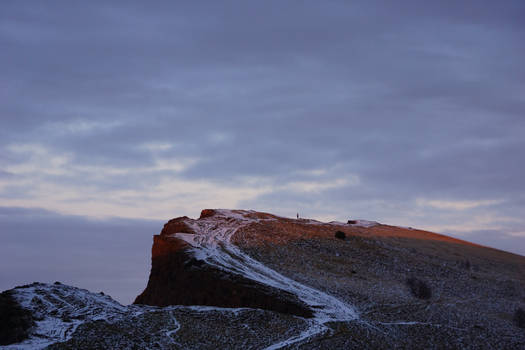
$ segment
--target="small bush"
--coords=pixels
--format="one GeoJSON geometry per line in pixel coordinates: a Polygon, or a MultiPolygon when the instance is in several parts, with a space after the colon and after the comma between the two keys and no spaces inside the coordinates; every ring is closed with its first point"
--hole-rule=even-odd
{"type": "Polygon", "coordinates": [[[348,219],[347,224],[357,224],[357,220],[349,220],[348,219]]]}
{"type": "Polygon", "coordinates": [[[423,281],[417,278],[413,277],[406,279],[406,283],[409,288],[414,296],[420,299],[430,299],[432,295],[431,288],[423,281]]]}
{"type": "Polygon", "coordinates": [[[514,316],[514,321],[518,327],[523,328],[525,328],[525,310],[521,309],[523,308],[518,308],[515,313],[514,316]]]}
{"type": "Polygon", "coordinates": [[[335,233],[335,237],[339,239],[344,240],[346,238],[346,234],[342,231],[338,231],[335,233]]]}

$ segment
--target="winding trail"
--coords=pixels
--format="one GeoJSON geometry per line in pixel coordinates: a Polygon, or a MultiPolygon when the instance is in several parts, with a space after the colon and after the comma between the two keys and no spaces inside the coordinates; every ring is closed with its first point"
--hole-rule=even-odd
{"type": "Polygon", "coordinates": [[[216,210],[216,214],[211,217],[194,220],[189,219],[186,223],[193,228],[196,234],[176,233],[172,236],[182,239],[191,245],[196,258],[225,271],[243,276],[250,279],[294,294],[314,311],[314,318],[308,320],[309,328],[298,335],[269,346],[267,349],[277,349],[300,342],[329,330],[325,323],[335,321],[348,321],[360,318],[355,308],[330,295],[295,281],[262,264],[243,252],[230,241],[235,233],[250,223],[265,220],[275,220],[273,219],[259,219],[247,218],[238,211],[222,210],[216,210]]]}
{"type": "Polygon", "coordinates": [[[173,314],[173,312],[170,312],[169,314],[170,318],[174,325],[174,328],[170,330],[166,331],[166,333],[165,333],[168,338],[172,339],[172,335],[177,332],[180,328],[181,326],[180,324],[173,314]]]}

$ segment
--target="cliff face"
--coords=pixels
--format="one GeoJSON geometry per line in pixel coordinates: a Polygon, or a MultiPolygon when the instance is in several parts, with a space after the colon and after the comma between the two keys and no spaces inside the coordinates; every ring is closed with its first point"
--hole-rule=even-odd
{"type": "MultiPolygon", "coordinates": [[[[269,286],[223,269],[197,257],[190,244],[175,235],[179,233],[190,235],[195,235],[195,221],[185,217],[180,217],[169,221],[164,227],[160,235],[155,235],[152,250],[152,267],[147,287],[136,299],[134,303],[139,304],[159,306],[176,305],[205,305],[234,308],[241,307],[263,309],[306,317],[312,317],[312,310],[295,295],[289,292],[269,286]]],[[[210,213],[203,210],[203,219],[210,213]]]]}

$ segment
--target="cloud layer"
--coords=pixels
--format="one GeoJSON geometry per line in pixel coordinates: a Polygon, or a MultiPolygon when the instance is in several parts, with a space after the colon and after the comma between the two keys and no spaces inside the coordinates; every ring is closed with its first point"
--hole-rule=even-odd
{"type": "MultiPolygon", "coordinates": [[[[490,1],[422,3],[415,1],[387,2],[271,2],[214,2],[194,4],[128,2],[118,5],[92,1],[88,3],[3,1],[0,7],[0,203],[5,208],[40,208],[63,214],[100,218],[117,217],[162,220],[181,215],[197,216],[202,207],[252,208],[292,216],[299,210],[300,215],[329,220],[362,217],[387,223],[431,229],[524,254],[523,248],[507,244],[525,235],[525,190],[523,153],[525,149],[525,131],[524,6],[523,1],[496,3],[490,1]]],[[[2,231],[2,240],[15,239],[7,231],[2,231]]]]}

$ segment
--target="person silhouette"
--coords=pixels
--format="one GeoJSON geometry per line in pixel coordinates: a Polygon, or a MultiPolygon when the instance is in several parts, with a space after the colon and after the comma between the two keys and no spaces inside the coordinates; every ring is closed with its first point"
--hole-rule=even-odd
{"type": "Polygon", "coordinates": [[[297,212],[297,219],[299,219],[299,214],[297,212]]]}

